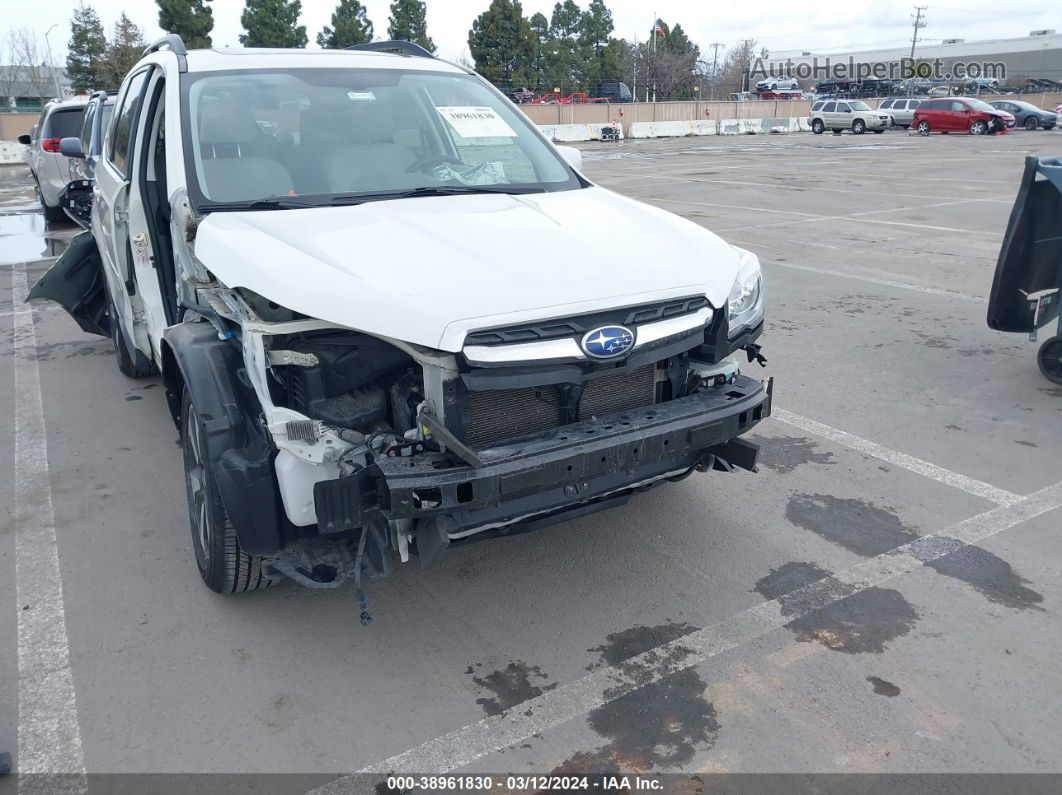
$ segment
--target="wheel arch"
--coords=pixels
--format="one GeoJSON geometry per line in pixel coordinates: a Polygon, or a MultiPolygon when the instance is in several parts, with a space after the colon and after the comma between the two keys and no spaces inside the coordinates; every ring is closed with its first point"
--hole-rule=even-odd
{"type": "Polygon", "coordinates": [[[275,447],[261,419],[262,411],[258,398],[246,375],[241,351],[231,341],[219,339],[216,329],[209,322],[183,322],[165,329],[161,346],[163,380],[169,409],[179,430],[183,392],[187,389],[196,414],[202,424],[207,452],[222,501],[235,529],[241,548],[253,555],[271,554],[306,532],[290,524],[284,513],[274,470],[275,447]]]}

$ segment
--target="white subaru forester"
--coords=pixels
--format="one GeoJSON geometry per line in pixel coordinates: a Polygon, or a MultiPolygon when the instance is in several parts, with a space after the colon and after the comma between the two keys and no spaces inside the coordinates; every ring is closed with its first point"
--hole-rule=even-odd
{"type": "Polygon", "coordinates": [[[208,587],[228,593],[263,587],[283,575],[315,588],[390,572],[393,560],[416,554],[425,565],[452,544],[529,529],[620,504],[637,491],[699,471],[754,469],[758,448],[738,438],[771,413],[771,382],[740,375],[738,359],[764,362],[755,342],[763,327],[763,293],[758,259],[693,223],[597,186],[580,173],[580,152],[551,144],[510,101],[472,71],[436,58],[403,41],[344,50],[186,50],[178,37],[171,35],[150,46],[121,87],[95,176],[91,225],[30,294],[62,302],[85,330],[112,336],[121,372],[135,378],[161,371],[169,406],[181,435],[194,554],[208,587]]]}

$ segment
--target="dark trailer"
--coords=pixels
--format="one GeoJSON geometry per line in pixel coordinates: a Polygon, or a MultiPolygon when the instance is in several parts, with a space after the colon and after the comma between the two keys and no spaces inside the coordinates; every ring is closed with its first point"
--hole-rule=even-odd
{"type": "Polygon", "coordinates": [[[1059,314],[1060,289],[1062,285],[1062,158],[1038,158],[1030,155],[1025,162],[1025,170],[1000,251],[989,301],[987,320],[989,327],[1001,331],[1025,333],[1035,342],[1038,329],[1055,322],[1055,333],[1039,347],[1038,364],[1043,375],[1055,384],[1062,384],[1062,319],[1059,314]]]}

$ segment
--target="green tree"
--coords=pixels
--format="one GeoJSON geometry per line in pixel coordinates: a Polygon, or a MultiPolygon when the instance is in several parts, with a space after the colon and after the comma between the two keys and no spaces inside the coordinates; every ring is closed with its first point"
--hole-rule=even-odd
{"type": "Polygon", "coordinates": [[[492,0],[489,8],[474,21],[468,37],[469,49],[478,71],[491,81],[506,88],[529,85],[534,72],[535,46],[535,35],[528,20],[524,17],[519,0],[492,0]]]}
{"type": "Polygon", "coordinates": [[[158,25],[165,31],[179,35],[188,48],[209,48],[212,44],[210,33],[214,24],[212,9],[205,4],[212,0],[156,0],[159,10],[158,25]]]}
{"type": "Polygon", "coordinates": [[[560,87],[562,94],[567,94],[581,87],[585,71],[585,53],[580,44],[580,34],[582,13],[574,0],[565,0],[565,3],[556,3],[552,12],[549,30],[551,45],[546,68],[547,74],[554,87],[560,87]]]}
{"type": "Polygon", "coordinates": [[[141,30],[123,12],[116,23],[106,53],[103,71],[104,82],[107,88],[117,89],[127,74],[142,56],[146,44],[141,30]]]}
{"type": "Polygon", "coordinates": [[[435,44],[427,34],[426,15],[426,3],[421,0],[395,0],[390,6],[390,16],[388,33],[390,40],[406,40],[418,44],[431,52],[435,52],[435,44]]]}
{"type": "Polygon", "coordinates": [[[542,13],[537,12],[529,20],[533,35],[534,55],[533,66],[530,72],[532,82],[527,86],[533,90],[552,91],[552,86],[548,85],[547,66],[547,59],[555,47],[555,43],[549,33],[549,21],[542,13]]]}
{"type": "Polygon", "coordinates": [[[339,0],[339,3],[331,18],[332,26],[327,26],[316,36],[318,47],[332,49],[340,49],[373,41],[373,24],[367,17],[366,8],[357,0],[339,0]]]}
{"type": "Polygon", "coordinates": [[[66,70],[75,93],[82,93],[103,87],[107,84],[105,73],[107,50],[107,43],[104,30],[96,11],[89,5],[82,4],[73,11],[71,22],[71,34],[68,44],[68,53],[66,59],[66,70]]]}
{"type": "Polygon", "coordinates": [[[296,48],[305,47],[307,38],[305,26],[297,24],[301,11],[301,0],[246,0],[246,4],[241,16],[241,23],[246,32],[239,35],[240,43],[246,47],[263,47],[296,48]]]}
{"type": "Polygon", "coordinates": [[[612,44],[615,40],[611,38],[614,26],[611,12],[602,0],[592,0],[580,19],[580,48],[583,59],[586,85],[591,93],[595,92],[602,81],[618,79],[621,71],[620,60],[623,48],[612,44]]]}

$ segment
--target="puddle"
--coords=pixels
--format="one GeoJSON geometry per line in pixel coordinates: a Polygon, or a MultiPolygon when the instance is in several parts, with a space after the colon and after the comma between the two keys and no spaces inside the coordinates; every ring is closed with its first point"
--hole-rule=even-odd
{"type": "MultiPolygon", "coordinates": [[[[481,677],[472,676],[475,684],[484,689],[493,693],[493,697],[478,698],[477,702],[487,715],[498,715],[519,704],[541,695],[545,692],[556,687],[556,683],[541,685],[532,684],[532,679],[544,681],[549,678],[536,666],[528,666],[524,661],[511,661],[507,667],[481,677]]],[[[471,668],[465,672],[470,673],[471,668]]]]}
{"type": "Polygon", "coordinates": [[[764,437],[754,436],[750,440],[762,445],[758,463],[780,474],[789,474],[802,464],[813,463],[826,465],[836,463],[833,454],[829,452],[816,452],[819,443],[804,437],[764,437]]]}
{"type": "Polygon", "coordinates": [[[905,526],[891,510],[877,506],[865,500],[845,499],[819,494],[796,494],[789,499],[786,510],[786,518],[795,525],[811,531],[832,542],[860,555],[873,556],[881,554],[918,538],[917,532],[905,526]]]}
{"type": "Polygon", "coordinates": [[[1025,586],[1029,581],[1023,578],[1005,561],[994,554],[978,546],[964,545],[958,540],[938,537],[921,544],[913,544],[912,554],[924,560],[926,566],[943,575],[964,581],[969,584],[990,601],[1014,609],[1024,610],[1029,609],[1042,610],[1043,595],[1025,586]],[[950,548],[955,550],[942,555],[941,552],[950,548]]]}
{"type": "MultiPolygon", "coordinates": [[[[759,580],[753,589],[769,600],[779,599],[789,593],[816,581],[822,580],[830,576],[830,572],[817,566],[813,563],[803,562],[789,562],[776,569],[771,569],[769,574],[759,580]]],[[[791,614],[794,610],[783,603],[782,608],[783,614],[791,614]]]]}
{"type": "Polygon", "coordinates": [[[49,229],[43,215],[38,213],[30,214],[10,214],[0,215],[0,264],[13,264],[57,257],[68,247],[69,239],[80,229],[72,224],[58,226],[54,229],[49,229]]]}
{"type": "Polygon", "coordinates": [[[712,748],[720,728],[714,706],[703,697],[707,686],[695,669],[677,670],[678,664],[691,652],[681,648],[657,654],[652,651],[662,643],[671,642],[697,629],[687,624],[669,622],[652,627],[640,626],[608,635],[604,644],[591,650],[599,652],[600,660],[591,669],[609,665],[623,668],[632,657],[648,652],[646,662],[624,669],[627,674],[648,682],[617,697],[587,715],[588,726],[608,742],[597,749],[575,753],[554,770],[552,774],[579,773],[611,774],[626,770],[638,772],[678,768],[690,762],[697,751],[712,748]],[[666,675],[654,682],[649,681],[662,673],[666,675]]]}
{"type": "Polygon", "coordinates": [[[866,681],[872,684],[875,695],[876,694],[888,697],[893,697],[898,696],[901,692],[900,688],[888,681],[875,676],[867,676],[866,681]]]}
{"type": "Polygon", "coordinates": [[[851,654],[866,653],[883,653],[888,642],[905,635],[912,629],[919,615],[897,590],[871,587],[812,612],[786,625],[799,642],[818,642],[832,650],[851,654]]]}

